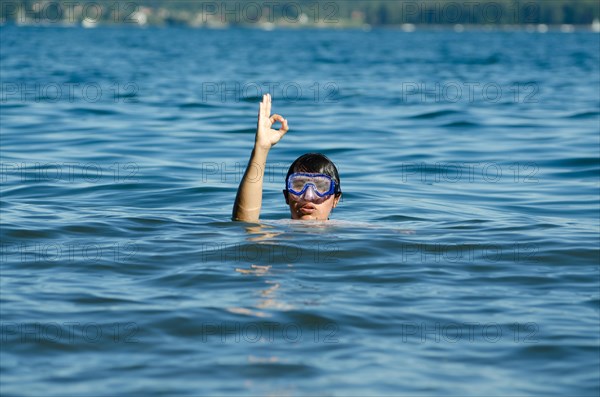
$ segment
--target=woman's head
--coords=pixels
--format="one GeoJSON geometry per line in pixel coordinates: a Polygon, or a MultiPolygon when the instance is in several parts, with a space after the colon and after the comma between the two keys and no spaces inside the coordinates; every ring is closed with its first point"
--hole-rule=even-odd
{"type": "Polygon", "coordinates": [[[342,194],[340,180],[337,168],[332,161],[322,154],[318,153],[307,153],[296,159],[291,165],[286,176],[286,189],[283,191],[286,202],[289,205],[292,219],[311,220],[327,220],[332,209],[336,207],[342,194]],[[295,192],[300,194],[294,194],[289,189],[290,178],[298,180],[300,185],[305,183],[304,187],[299,186],[295,192]],[[332,184],[331,189],[327,191],[329,180],[332,184]]]}

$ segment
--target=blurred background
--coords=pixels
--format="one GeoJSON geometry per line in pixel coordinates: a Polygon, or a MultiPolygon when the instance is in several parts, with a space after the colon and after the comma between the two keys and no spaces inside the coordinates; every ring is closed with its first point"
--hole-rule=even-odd
{"type": "Polygon", "coordinates": [[[201,1],[2,1],[0,9],[0,238],[0,394],[37,396],[190,395],[566,395],[597,396],[600,391],[599,200],[600,176],[600,18],[598,1],[201,1]],[[344,199],[325,224],[291,222],[282,194],[285,174],[293,160],[305,152],[324,152],[339,168],[344,199]],[[290,131],[271,151],[265,170],[261,223],[230,222],[233,201],[253,145],[258,103],[266,92],[273,95],[273,111],[289,119],[290,131]]]}
{"type": "Polygon", "coordinates": [[[599,18],[599,6],[596,0],[488,0],[475,2],[444,0],[424,0],[420,1],[402,0],[355,0],[345,1],[299,0],[291,2],[271,2],[223,0],[219,1],[169,0],[156,0],[128,2],[120,1],[48,1],[24,0],[20,1],[4,1],[0,16],[4,22],[14,22],[18,24],[46,23],[85,24],[95,23],[108,24],[128,23],[155,26],[176,25],[196,27],[251,26],[266,26],[270,24],[289,27],[318,26],[353,27],[409,24],[430,25],[467,24],[502,25],[546,24],[553,25],[590,25],[599,18]]]}

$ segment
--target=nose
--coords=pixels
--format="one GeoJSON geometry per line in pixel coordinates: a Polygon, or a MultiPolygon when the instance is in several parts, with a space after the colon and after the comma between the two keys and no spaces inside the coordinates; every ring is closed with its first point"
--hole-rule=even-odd
{"type": "Polygon", "coordinates": [[[310,185],[309,184],[306,190],[302,196],[303,199],[307,201],[313,201],[317,199],[318,197],[314,190],[314,186],[310,185]]]}

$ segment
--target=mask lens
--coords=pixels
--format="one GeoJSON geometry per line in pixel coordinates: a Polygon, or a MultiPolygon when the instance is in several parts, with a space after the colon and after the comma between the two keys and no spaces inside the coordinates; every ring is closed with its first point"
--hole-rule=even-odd
{"type": "Polygon", "coordinates": [[[313,181],[314,185],[316,188],[317,192],[321,193],[319,194],[324,194],[329,192],[331,185],[331,181],[329,178],[321,177],[315,177],[313,181]]]}
{"type": "Polygon", "coordinates": [[[293,194],[300,195],[310,186],[321,196],[328,195],[333,193],[332,185],[333,183],[331,178],[325,175],[319,174],[292,174],[288,181],[288,188],[293,194]]]}
{"type": "Polygon", "coordinates": [[[291,183],[291,187],[294,192],[298,192],[298,193],[304,190],[305,185],[309,183],[310,181],[309,177],[303,176],[299,176],[294,178],[290,178],[291,183]]]}

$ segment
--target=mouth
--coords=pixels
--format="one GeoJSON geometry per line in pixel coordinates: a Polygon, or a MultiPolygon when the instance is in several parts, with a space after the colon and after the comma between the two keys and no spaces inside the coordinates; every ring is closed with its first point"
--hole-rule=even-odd
{"type": "Polygon", "coordinates": [[[311,214],[315,212],[316,211],[316,207],[312,204],[308,203],[306,204],[305,204],[301,207],[300,207],[299,211],[304,214],[311,214]]]}

